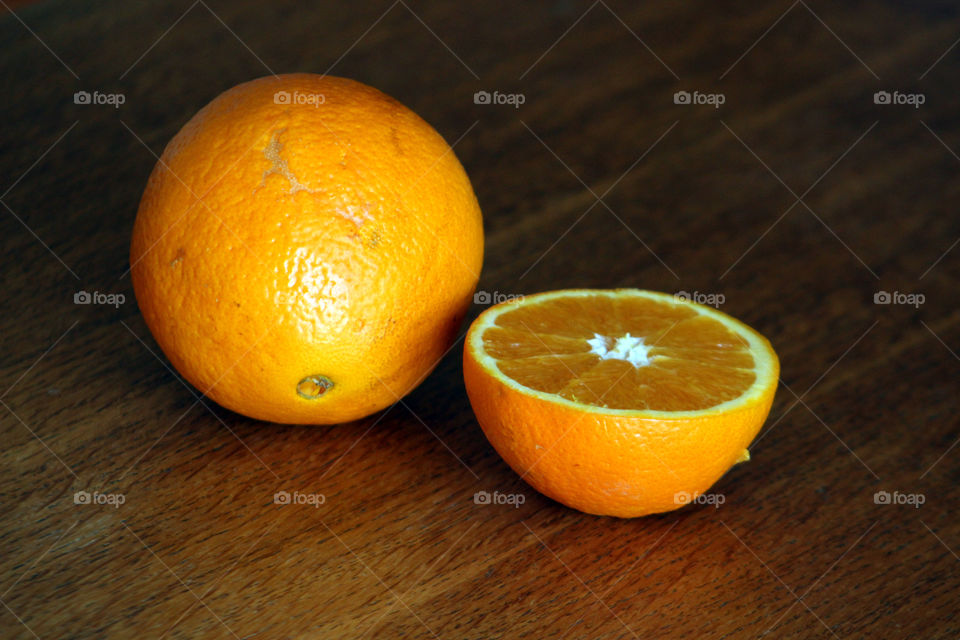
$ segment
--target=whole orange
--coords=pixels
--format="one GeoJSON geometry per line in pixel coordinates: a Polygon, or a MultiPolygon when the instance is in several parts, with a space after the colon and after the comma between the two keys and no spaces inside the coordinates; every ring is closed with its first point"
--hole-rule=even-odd
{"type": "Polygon", "coordinates": [[[253,418],[284,423],[330,424],[361,418],[398,401],[424,379],[451,345],[474,292],[482,264],[483,236],[481,212],[467,176],[445,139],[415,113],[376,89],[348,79],[310,74],[290,74],[253,80],[226,91],[202,109],[171,139],[150,177],[137,214],[131,245],[131,269],[136,298],[149,329],[175,368],[199,390],[223,406],[253,418]]]}

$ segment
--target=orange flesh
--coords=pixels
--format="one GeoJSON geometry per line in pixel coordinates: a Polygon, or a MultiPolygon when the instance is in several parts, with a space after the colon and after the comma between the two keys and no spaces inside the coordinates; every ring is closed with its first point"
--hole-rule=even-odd
{"type": "Polygon", "coordinates": [[[485,352],[498,361],[500,372],[524,386],[586,405],[625,410],[680,411],[703,410],[739,397],[755,382],[754,361],[747,342],[716,320],[699,314],[690,306],[669,304],[642,297],[590,295],[555,299],[522,306],[501,313],[482,336],[485,352]],[[626,348],[640,343],[633,351],[626,348]]]}

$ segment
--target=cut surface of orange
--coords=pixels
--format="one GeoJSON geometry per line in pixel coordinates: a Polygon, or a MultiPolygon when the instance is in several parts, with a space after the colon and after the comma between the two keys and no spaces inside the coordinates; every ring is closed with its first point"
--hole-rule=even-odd
{"type": "Polygon", "coordinates": [[[747,449],[769,412],[779,376],[779,362],[768,341],[753,329],[717,310],[667,294],[631,289],[611,290],[566,290],[528,296],[487,309],[469,328],[464,353],[464,377],[470,401],[487,438],[507,463],[536,489],[562,503],[588,513],[630,517],[677,509],[707,490],[735,463],[750,458],[747,449]]]}

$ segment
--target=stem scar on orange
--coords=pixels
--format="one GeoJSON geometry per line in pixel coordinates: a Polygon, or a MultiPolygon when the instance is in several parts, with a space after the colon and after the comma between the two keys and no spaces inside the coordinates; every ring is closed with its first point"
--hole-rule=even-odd
{"type": "Polygon", "coordinates": [[[480,315],[468,330],[464,352],[464,382],[478,421],[491,444],[510,466],[538,491],[568,506],[592,514],[633,517],[680,508],[708,489],[734,464],[749,459],[748,447],[768,415],[779,378],[779,360],[767,340],[753,329],[719,311],[666,294],[631,289],[558,291],[528,296],[492,307],[480,315]]]}
{"type": "Polygon", "coordinates": [[[467,176],[449,145],[431,126],[402,104],[373,88],[348,79],[310,74],[291,74],[254,80],[230,89],[199,111],[171,140],[149,178],[134,225],[130,258],[134,290],[146,324],[171,363],[190,383],[223,406],[256,419],[285,423],[329,424],[361,418],[396,402],[422,381],[453,342],[478,280],[483,254],[482,215],[467,176]]]}

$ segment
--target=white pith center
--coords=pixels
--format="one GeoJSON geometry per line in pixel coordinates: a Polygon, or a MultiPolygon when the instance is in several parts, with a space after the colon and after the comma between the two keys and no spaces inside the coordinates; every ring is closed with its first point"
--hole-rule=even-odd
{"type": "Polygon", "coordinates": [[[615,359],[624,360],[638,367],[650,364],[649,353],[653,346],[644,344],[642,337],[633,337],[629,333],[615,340],[595,333],[593,338],[586,341],[592,347],[590,352],[596,354],[602,359],[615,359]],[[612,342],[612,350],[610,347],[612,342]]]}

